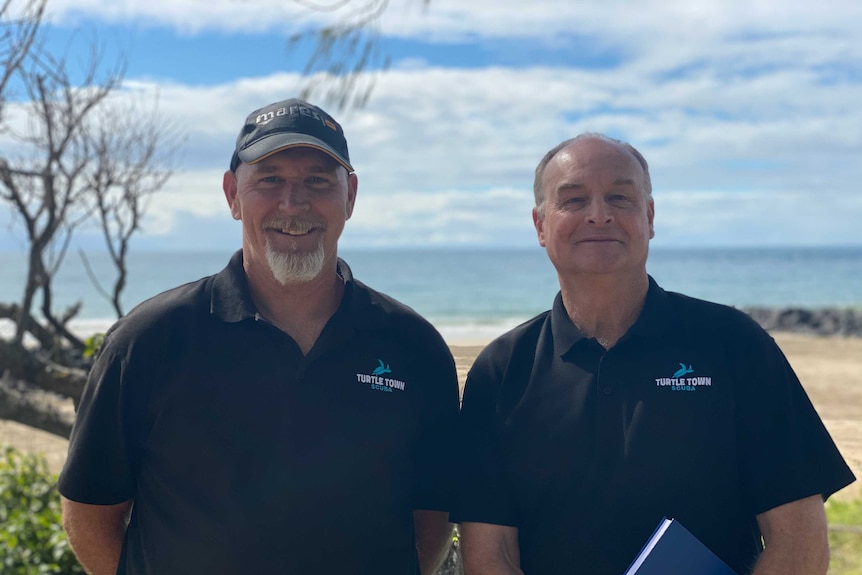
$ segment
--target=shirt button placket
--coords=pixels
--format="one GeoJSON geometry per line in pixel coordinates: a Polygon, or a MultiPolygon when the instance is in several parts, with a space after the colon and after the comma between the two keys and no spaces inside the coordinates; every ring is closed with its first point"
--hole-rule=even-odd
{"type": "Polygon", "coordinates": [[[608,397],[614,394],[614,388],[608,380],[608,378],[602,378],[602,367],[607,354],[605,354],[600,358],[596,375],[596,386],[601,395],[608,397]]]}

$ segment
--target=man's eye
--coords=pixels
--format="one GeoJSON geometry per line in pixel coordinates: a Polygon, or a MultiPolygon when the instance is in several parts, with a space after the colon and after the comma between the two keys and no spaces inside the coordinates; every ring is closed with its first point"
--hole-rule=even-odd
{"type": "Polygon", "coordinates": [[[265,183],[277,183],[281,181],[281,178],[278,176],[268,176],[261,179],[261,181],[265,183]]]}
{"type": "Polygon", "coordinates": [[[320,185],[328,183],[328,181],[326,178],[318,176],[311,176],[306,180],[308,184],[315,185],[320,185]]]}

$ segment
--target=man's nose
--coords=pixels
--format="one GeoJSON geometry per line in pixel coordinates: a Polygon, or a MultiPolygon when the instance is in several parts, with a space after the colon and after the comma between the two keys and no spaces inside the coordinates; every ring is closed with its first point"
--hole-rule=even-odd
{"type": "Polygon", "coordinates": [[[605,201],[601,199],[590,202],[587,211],[587,221],[591,223],[600,223],[604,224],[612,221],[613,217],[612,211],[605,201]]]}
{"type": "Polygon", "coordinates": [[[286,212],[294,212],[307,209],[309,205],[309,197],[308,192],[302,185],[298,184],[286,183],[282,192],[279,204],[279,210],[286,212]]]}

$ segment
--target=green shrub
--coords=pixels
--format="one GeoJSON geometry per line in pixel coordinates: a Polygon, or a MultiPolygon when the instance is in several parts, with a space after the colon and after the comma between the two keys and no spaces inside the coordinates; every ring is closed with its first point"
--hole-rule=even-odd
{"type": "Polygon", "coordinates": [[[862,575],[862,530],[862,499],[854,501],[842,501],[831,499],[827,502],[826,509],[828,521],[831,527],[829,534],[831,557],[829,575],[862,575]]]}
{"type": "Polygon", "coordinates": [[[83,352],[83,358],[90,360],[95,360],[99,352],[104,341],[104,333],[96,333],[85,339],[85,348],[83,352]]]}
{"type": "Polygon", "coordinates": [[[44,457],[23,454],[11,447],[0,446],[0,571],[3,575],[80,574],[84,573],[74,556],[62,527],[59,495],[56,490],[56,476],[49,472],[44,457]]]}

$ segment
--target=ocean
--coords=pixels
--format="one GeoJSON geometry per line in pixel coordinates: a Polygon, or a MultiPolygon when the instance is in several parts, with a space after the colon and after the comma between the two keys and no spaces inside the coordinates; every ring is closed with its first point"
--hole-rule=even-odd
{"type": "MultiPolygon", "coordinates": [[[[556,274],[542,249],[536,249],[342,250],[340,254],[348,263],[357,279],[406,303],[429,319],[449,341],[486,341],[549,308],[558,289],[556,274]]],[[[862,247],[845,248],[683,249],[651,249],[647,270],[665,289],[738,307],[744,306],[847,307],[862,309],[862,247]]],[[[129,261],[129,283],[122,299],[126,310],[159,292],[221,270],[232,253],[228,252],[132,252],[129,261]]],[[[73,326],[81,334],[104,331],[115,319],[110,304],[95,290],[78,253],[70,253],[55,282],[56,309],[80,301],[84,304],[73,326]]],[[[0,251],[0,302],[19,301],[23,287],[25,254],[0,251]]],[[[105,283],[112,281],[112,269],[105,254],[88,254],[93,272],[105,283]]],[[[7,333],[12,326],[0,321],[0,332],[7,333]]]]}

